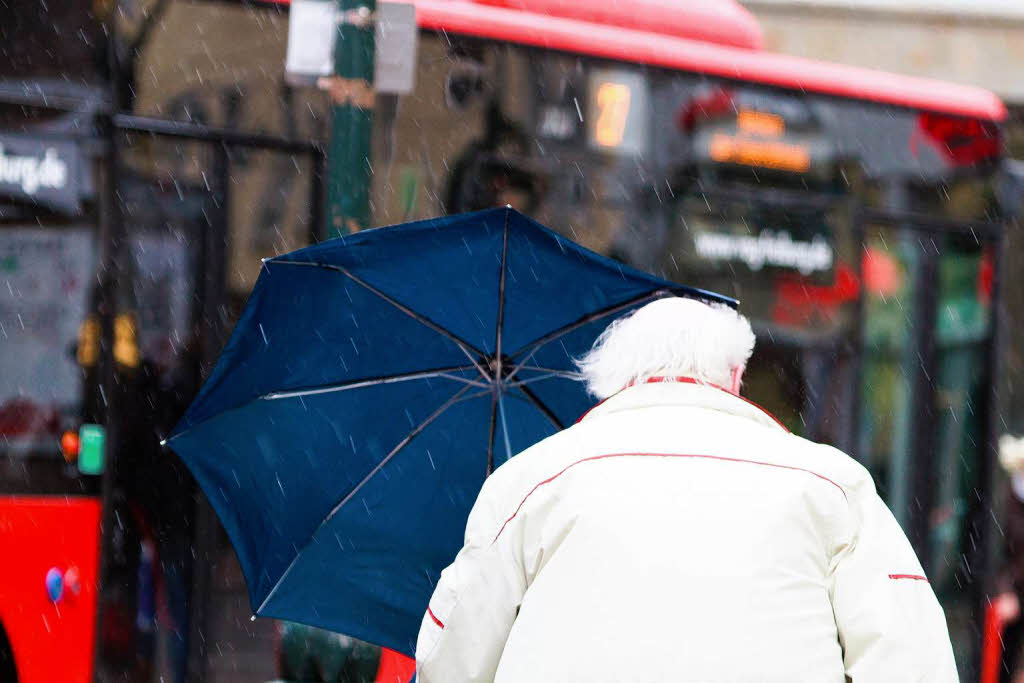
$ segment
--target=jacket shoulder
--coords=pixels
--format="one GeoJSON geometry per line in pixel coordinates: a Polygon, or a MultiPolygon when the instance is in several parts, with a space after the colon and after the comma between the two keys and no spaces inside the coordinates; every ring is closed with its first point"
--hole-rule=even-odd
{"type": "Polygon", "coordinates": [[[512,457],[495,469],[485,482],[480,495],[498,500],[509,499],[522,495],[523,487],[536,485],[540,481],[556,473],[572,461],[581,450],[574,429],[570,427],[546,438],[512,457]]]}
{"type": "Polygon", "coordinates": [[[805,460],[813,463],[816,470],[835,482],[849,494],[862,494],[866,489],[874,493],[874,482],[872,476],[865,466],[844,452],[835,447],[814,442],[795,435],[786,436],[796,452],[800,453],[805,460]]]}
{"type": "Polygon", "coordinates": [[[495,469],[490,478],[500,481],[516,480],[523,476],[546,471],[558,463],[570,458],[579,452],[580,448],[573,426],[554,434],[546,438],[515,455],[495,469]]]}

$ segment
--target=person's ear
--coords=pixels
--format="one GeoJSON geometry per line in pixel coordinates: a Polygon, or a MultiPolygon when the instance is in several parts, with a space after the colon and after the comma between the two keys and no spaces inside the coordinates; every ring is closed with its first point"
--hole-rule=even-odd
{"type": "Polygon", "coordinates": [[[731,376],[731,381],[728,390],[732,393],[738,396],[739,395],[742,382],[742,378],[745,368],[744,366],[740,366],[733,369],[731,376]]]}

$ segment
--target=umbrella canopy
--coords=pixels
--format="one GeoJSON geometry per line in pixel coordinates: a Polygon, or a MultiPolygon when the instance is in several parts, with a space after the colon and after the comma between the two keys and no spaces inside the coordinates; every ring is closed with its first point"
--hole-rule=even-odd
{"type": "Polygon", "coordinates": [[[460,549],[466,518],[487,474],[512,455],[573,422],[590,404],[573,364],[614,317],[656,298],[673,294],[736,305],[730,298],[680,286],[629,268],[584,249],[508,207],[366,231],[266,260],[246,307],[213,372],[168,441],[193,472],[229,534],[245,574],[253,613],[312,624],[412,654],[418,627],[438,575],[460,549]]]}

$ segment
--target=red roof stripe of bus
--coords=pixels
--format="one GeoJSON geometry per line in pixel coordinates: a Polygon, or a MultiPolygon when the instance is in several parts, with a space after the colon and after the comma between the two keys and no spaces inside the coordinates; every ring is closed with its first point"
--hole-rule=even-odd
{"type": "Polygon", "coordinates": [[[984,89],[789,56],[721,46],[646,32],[483,5],[462,0],[416,0],[418,23],[422,28],[487,38],[613,59],[622,60],[789,88],[996,121],[1005,120],[1006,108],[997,96],[984,89]]]}
{"type": "Polygon", "coordinates": [[[733,0],[608,0],[589,0],[585,2],[578,0],[475,0],[478,4],[498,7],[545,16],[558,17],[600,25],[613,26],[735,47],[759,50],[763,47],[763,32],[757,19],[745,8],[733,0]]]}
{"type": "MultiPolygon", "coordinates": [[[[457,2],[508,9],[514,12],[544,17],[557,17],[592,24],[618,27],[742,48],[761,50],[765,39],[760,24],[751,12],[734,0],[482,0],[450,0],[457,2]]],[[[290,0],[264,0],[269,4],[287,5],[290,0]]]]}
{"type": "MultiPolygon", "coordinates": [[[[997,96],[984,89],[783,55],[761,52],[668,36],[652,32],[477,3],[466,0],[414,0],[417,10],[417,21],[421,28],[492,39],[680,70],[824,94],[865,100],[1000,122],[1006,118],[1006,107],[997,96]]],[[[288,0],[275,0],[286,5],[288,0]]]]}

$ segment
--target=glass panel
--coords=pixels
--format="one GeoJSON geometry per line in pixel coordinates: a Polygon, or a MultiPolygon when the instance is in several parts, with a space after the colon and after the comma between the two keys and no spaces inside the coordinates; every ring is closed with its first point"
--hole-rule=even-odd
{"type": "Polygon", "coordinates": [[[954,641],[961,653],[961,661],[968,653],[974,626],[970,621],[974,597],[966,558],[972,550],[967,515],[977,496],[978,464],[987,455],[982,449],[988,417],[982,409],[985,394],[990,388],[985,383],[991,316],[992,252],[969,237],[945,239],[940,262],[939,309],[937,322],[938,364],[935,413],[938,417],[935,462],[938,486],[929,519],[930,576],[949,618],[954,641]]]}
{"type": "Polygon", "coordinates": [[[936,484],[928,517],[928,548],[920,557],[946,610],[958,659],[964,665],[970,660],[973,637],[972,615],[974,595],[966,561],[968,532],[967,516],[973,501],[987,418],[980,408],[983,396],[990,318],[992,253],[972,238],[934,236],[909,227],[870,226],[864,263],[866,303],[865,346],[862,391],[863,410],[859,433],[860,449],[882,495],[902,525],[907,526],[912,510],[922,495],[914,487],[913,467],[928,467],[936,484]],[[915,438],[911,430],[912,406],[929,397],[913,395],[912,377],[921,360],[911,336],[918,268],[923,249],[939,249],[938,293],[936,330],[937,372],[934,381],[935,448],[922,463],[913,463],[915,438]]]}
{"type": "MultiPolygon", "coordinates": [[[[154,193],[159,207],[176,198],[182,206],[162,208],[174,219],[166,225],[176,225],[188,216],[188,221],[209,221],[223,210],[213,196],[221,181],[226,183],[227,193],[227,287],[231,295],[244,300],[258,276],[261,259],[299,248],[308,243],[311,232],[311,199],[313,175],[313,162],[309,155],[294,155],[239,146],[229,148],[225,178],[216,178],[215,145],[209,143],[181,141],[147,136],[131,136],[132,143],[124,155],[130,170],[151,187],[145,192],[154,193]]],[[[196,257],[201,244],[198,231],[189,240],[186,247],[196,257]]],[[[151,210],[141,202],[135,202],[125,209],[131,221],[135,212],[151,210]]]]}
{"type": "Polygon", "coordinates": [[[911,187],[910,198],[911,208],[919,212],[951,219],[962,220],[977,219],[991,221],[998,221],[999,213],[995,196],[995,177],[993,173],[986,172],[981,174],[961,174],[955,175],[939,183],[911,187]]]}
{"type": "Polygon", "coordinates": [[[124,521],[112,542],[115,549],[106,567],[104,605],[110,624],[105,632],[101,665],[107,677],[133,666],[146,673],[146,678],[184,676],[190,620],[188,597],[190,577],[199,570],[193,559],[200,556],[218,579],[210,590],[210,616],[206,627],[224,637],[233,647],[206,656],[210,671],[224,669],[239,651],[254,662],[261,656],[269,670],[271,657],[261,650],[270,641],[273,624],[263,619],[244,633],[233,616],[247,609],[240,569],[225,535],[214,530],[203,536],[194,482],[180,459],[158,444],[179,419],[211,367],[203,364],[231,330],[260,270],[260,259],[306,245],[310,233],[311,158],[236,146],[226,151],[218,144],[182,142],[132,134],[123,151],[127,167],[120,176],[120,192],[127,236],[119,306],[122,317],[131,322],[136,352],[118,367],[121,419],[114,499],[116,512],[124,521]],[[223,277],[223,300],[212,299],[217,277],[223,277]]]}
{"type": "Polygon", "coordinates": [[[194,483],[176,454],[159,446],[198,390],[201,328],[197,319],[203,294],[203,235],[217,211],[215,194],[205,186],[187,182],[169,183],[125,169],[119,177],[119,193],[127,237],[119,286],[118,318],[130,332],[131,352],[120,354],[117,367],[118,413],[117,464],[110,503],[120,523],[110,541],[112,549],[104,568],[103,610],[106,617],[99,665],[103,678],[130,667],[152,672],[158,647],[168,653],[162,674],[183,670],[188,621],[186,600],[195,509],[194,483]],[[156,602],[162,605],[163,619],[156,619],[156,602]]]}
{"type": "Polygon", "coordinates": [[[122,308],[131,315],[137,326],[139,365],[156,376],[177,371],[186,358],[196,354],[196,328],[194,317],[198,311],[197,295],[200,283],[203,232],[209,216],[216,211],[214,196],[204,187],[180,182],[175,185],[161,183],[126,172],[122,178],[123,213],[128,237],[126,281],[131,285],[124,288],[122,308]]]}
{"type": "Polygon", "coordinates": [[[734,198],[726,194],[697,191],[680,199],[661,253],[658,269],[669,274],[686,274],[704,287],[741,297],[745,313],[759,324],[772,324],[797,337],[821,339],[836,335],[838,328],[848,324],[850,305],[857,297],[855,254],[849,220],[845,207],[813,202],[813,195],[798,203],[778,203],[766,195],[734,198]]]}
{"type": "Polygon", "coordinates": [[[919,245],[914,234],[886,227],[870,226],[867,231],[864,264],[865,309],[862,396],[863,405],[858,450],[865,464],[873,474],[880,493],[886,500],[900,523],[906,525],[909,489],[910,445],[909,441],[911,374],[917,360],[909,342],[913,307],[914,266],[919,245]]]}
{"type": "Polygon", "coordinates": [[[40,454],[59,458],[60,433],[65,429],[78,429],[86,393],[86,373],[98,353],[98,322],[88,316],[94,301],[98,250],[93,231],[88,225],[74,224],[16,222],[0,224],[0,378],[0,452],[12,455],[40,454]]]}
{"type": "Polygon", "coordinates": [[[656,269],[671,278],[734,295],[741,300],[744,313],[751,318],[759,341],[745,378],[747,394],[773,412],[796,433],[848,448],[852,426],[850,417],[853,346],[849,342],[859,290],[856,257],[848,208],[825,197],[810,195],[798,202],[780,203],[766,194],[736,198],[728,194],[703,192],[681,196],[656,269]]]}

